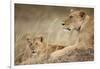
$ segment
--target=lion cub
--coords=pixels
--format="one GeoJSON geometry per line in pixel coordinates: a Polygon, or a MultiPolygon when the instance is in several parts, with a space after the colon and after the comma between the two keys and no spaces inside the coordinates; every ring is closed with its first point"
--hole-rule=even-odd
{"type": "Polygon", "coordinates": [[[33,54],[36,53],[39,55],[40,54],[48,52],[47,53],[47,54],[51,54],[50,53],[60,49],[63,49],[64,47],[65,46],[55,45],[51,45],[53,44],[46,45],[44,41],[43,36],[38,36],[32,39],[28,38],[27,37],[27,41],[29,46],[33,53],[33,54]]]}
{"type": "Polygon", "coordinates": [[[49,58],[50,54],[58,50],[60,50],[64,48],[66,46],[54,45],[50,44],[46,45],[46,42],[45,44],[44,40],[43,36],[38,36],[32,39],[30,38],[27,38],[27,41],[30,48],[32,50],[33,56],[36,56],[36,58],[33,58],[37,60],[36,62],[39,63],[43,63],[48,61],[44,61],[47,60],[49,58]]]}

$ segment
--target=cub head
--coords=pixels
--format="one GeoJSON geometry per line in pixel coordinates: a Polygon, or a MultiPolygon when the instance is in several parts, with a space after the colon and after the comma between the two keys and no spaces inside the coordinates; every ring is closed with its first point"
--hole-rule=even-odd
{"type": "Polygon", "coordinates": [[[33,38],[27,38],[27,43],[28,41],[29,46],[33,53],[37,53],[40,49],[42,46],[43,48],[43,37],[41,36],[39,36],[32,39],[33,38]]]}
{"type": "Polygon", "coordinates": [[[69,31],[73,30],[77,30],[78,31],[82,30],[87,21],[88,17],[88,16],[85,12],[81,10],[77,11],[71,10],[69,15],[67,17],[63,22],[62,25],[64,29],[69,31]]]}

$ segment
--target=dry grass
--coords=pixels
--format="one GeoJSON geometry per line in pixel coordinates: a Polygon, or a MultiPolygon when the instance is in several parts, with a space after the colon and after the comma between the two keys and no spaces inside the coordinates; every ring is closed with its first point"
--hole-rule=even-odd
{"type": "MultiPolygon", "coordinates": [[[[16,46],[16,48],[18,48],[17,51],[15,52],[19,52],[20,51],[20,53],[17,53],[15,59],[15,64],[18,65],[23,65],[34,64],[38,64],[53,63],[59,63],[68,62],[83,61],[90,61],[94,60],[94,52],[93,48],[85,49],[77,49],[77,48],[71,51],[67,54],[65,54],[56,59],[54,59],[50,58],[50,54],[56,51],[58,51],[63,49],[67,46],[56,45],[48,44],[48,45],[47,47],[46,43],[41,43],[43,44],[38,51],[39,52],[36,52],[32,53],[32,48],[31,50],[26,42],[25,48],[22,47],[22,49],[21,46],[16,46]],[[18,50],[19,49],[20,49],[24,50],[22,51],[18,50]]],[[[36,39],[35,36],[34,38],[36,39]]],[[[34,45],[34,42],[33,43],[34,45]]]]}

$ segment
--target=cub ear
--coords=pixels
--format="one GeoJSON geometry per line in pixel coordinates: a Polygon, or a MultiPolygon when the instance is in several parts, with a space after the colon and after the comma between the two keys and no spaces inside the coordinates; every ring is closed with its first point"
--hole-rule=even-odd
{"type": "Polygon", "coordinates": [[[81,11],[79,15],[81,16],[79,17],[83,17],[81,18],[85,17],[85,14],[87,14],[83,11],[81,11]]]}
{"type": "Polygon", "coordinates": [[[33,43],[32,42],[30,37],[26,37],[26,41],[29,43],[33,43]]]}
{"type": "Polygon", "coordinates": [[[70,9],[70,12],[73,12],[74,10],[75,9],[70,9]]]}
{"type": "Polygon", "coordinates": [[[40,40],[42,43],[43,41],[43,37],[41,35],[40,40]]]}

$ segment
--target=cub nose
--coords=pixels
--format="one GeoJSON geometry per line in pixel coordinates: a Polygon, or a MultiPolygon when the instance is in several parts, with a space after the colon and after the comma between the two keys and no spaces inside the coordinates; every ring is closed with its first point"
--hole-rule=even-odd
{"type": "Polygon", "coordinates": [[[61,25],[66,25],[64,23],[61,25]]]}

